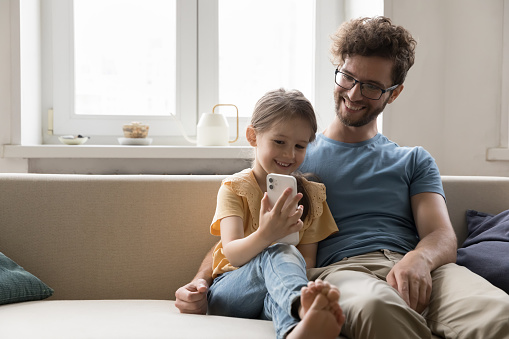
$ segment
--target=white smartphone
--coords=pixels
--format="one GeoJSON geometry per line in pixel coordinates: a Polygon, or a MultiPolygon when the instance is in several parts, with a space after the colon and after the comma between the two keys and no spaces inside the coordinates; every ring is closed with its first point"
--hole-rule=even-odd
{"type": "MultiPolygon", "coordinates": [[[[288,199],[293,198],[297,193],[297,182],[294,176],[271,173],[268,174],[266,179],[267,185],[267,190],[270,206],[274,206],[277,201],[285,190],[286,188],[291,187],[292,189],[292,193],[288,199]]],[[[299,232],[294,232],[277,241],[277,242],[290,244],[293,245],[297,245],[299,242],[299,232]]],[[[295,209],[297,209],[297,204],[295,204],[295,209]]]]}

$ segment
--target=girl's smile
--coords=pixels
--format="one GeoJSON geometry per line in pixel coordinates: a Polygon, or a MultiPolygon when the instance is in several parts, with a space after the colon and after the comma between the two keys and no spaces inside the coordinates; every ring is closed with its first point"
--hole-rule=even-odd
{"type": "Polygon", "coordinates": [[[313,136],[313,131],[309,124],[309,122],[303,119],[298,118],[290,120],[283,120],[275,124],[268,130],[262,133],[256,133],[252,128],[248,127],[248,136],[251,132],[252,137],[248,138],[252,146],[256,147],[256,160],[253,168],[253,172],[263,192],[266,182],[266,174],[271,173],[284,174],[288,175],[297,170],[304,160],[307,146],[313,136]]]}

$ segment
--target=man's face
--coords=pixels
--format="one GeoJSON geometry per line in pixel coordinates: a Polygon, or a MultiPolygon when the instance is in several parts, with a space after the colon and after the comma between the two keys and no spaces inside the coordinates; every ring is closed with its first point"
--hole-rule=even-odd
{"type": "MultiPolygon", "coordinates": [[[[384,109],[387,103],[390,103],[395,100],[402,88],[401,85],[393,91],[384,93],[379,100],[372,100],[362,96],[359,82],[352,89],[348,90],[341,87],[336,84],[334,94],[336,114],[339,119],[344,125],[354,127],[361,127],[370,124],[376,124],[376,118],[384,109]]],[[[352,56],[345,59],[344,64],[338,69],[341,71],[361,82],[371,84],[383,89],[389,88],[393,85],[391,76],[393,64],[391,60],[379,57],[352,56]]]]}

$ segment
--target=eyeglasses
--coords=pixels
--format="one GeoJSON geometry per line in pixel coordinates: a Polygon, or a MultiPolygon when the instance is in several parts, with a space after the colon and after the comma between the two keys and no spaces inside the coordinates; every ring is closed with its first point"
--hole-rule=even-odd
{"type": "Polygon", "coordinates": [[[342,72],[337,69],[335,71],[335,83],[339,86],[347,90],[352,89],[358,82],[360,85],[360,90],[362,95],[367,98],[373,100],[379,100],[383,94],[389,91],[396,89],[399,85],[395,85],[390,87],[386,89],[382,89],[377,86],[359,81],[349,75],[342,72]]]}

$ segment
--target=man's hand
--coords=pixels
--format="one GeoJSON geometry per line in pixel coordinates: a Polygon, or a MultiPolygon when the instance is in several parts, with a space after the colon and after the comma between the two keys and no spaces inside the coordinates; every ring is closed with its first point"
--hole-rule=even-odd
{"type": "Polygon", "coordinates": [[[389,273],[386,278],[387,282],[394,288],[397,290],[405,302],[413,309],[419,313],[422,313],[429,303],[432,285],[432,281],[429,267],[424,258],[421,258],[419,254],[414,251],[411,251],[406,254],[401,261],[396,264],[389,273]]]}
{"type": "Polygon", "coordinates": [[[207,310],[207,295],[208,287],[209,287],[205,279],[196,279],[189,283],[184,286],[180,287],[175,293],[176,301],[175,306],[179,309],[181,313],[198,314],[206,314],[207,310]]]}
{"type": "Polygon", "coordinates": [[[402,298],[411,308],[420,313],[426,308],[429,303],[432,285],[431,272],[438,267],[448,263],[456,262],[456,237],[449,218],[444,198],[438,193],[425,192],[411,196],[412,209],[418,233],[421,240],[413,251],[408,252],[392,269],[387,276],[386,281],[398,291],[402,298]]]}

